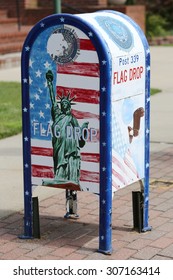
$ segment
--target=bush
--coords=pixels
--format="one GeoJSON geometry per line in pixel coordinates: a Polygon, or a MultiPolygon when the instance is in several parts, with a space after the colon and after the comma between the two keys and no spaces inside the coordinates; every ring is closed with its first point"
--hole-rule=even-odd
{"type": "Polygon", "coordinates": [[[167,30],[167,26],[168,24],[165,18],[158,14],[152,14],[148,13],[146,17],[146,33],[147,37],[151,38],[157,36],[166,36],[168,34],[167,30]]]}

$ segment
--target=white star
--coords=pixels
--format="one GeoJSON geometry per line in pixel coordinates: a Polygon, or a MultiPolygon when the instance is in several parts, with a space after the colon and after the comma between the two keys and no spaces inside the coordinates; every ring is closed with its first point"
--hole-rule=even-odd
{"type": "Polygon", "coordinates": [[[88,35],[89,37],[93,37],[93,33],[92,32],[88,32],[88,35]]]}
{"type": "Polygon", "coordinates": [[[106,171],[106,167],[102,167],[102,171],[105,172],[106,171]]]}
{"type": "Polygon", "coordinates": [[[42,93],[44,91],[40,89],[40,88],[38,89],[39,93],[42,93]]]}
{"type": "Polygon", "coordinates": [[[107,203],[106,202],[103,198],[102,203],[103,204],[107,203]]]}
{"type": "Polygon", "coordinates": [[[103,87],[101,88],[103,93],[104,92],[106,91],[106,87],[103,87]]]}
{"type": "Polygon", "coordinates": [[[64,17],[61,17],[60,20],[62,22],[66,21],[65,20],[64,17]]]}
{"type": "Polygon", "coordinates": [[[28,142],[28,138],[27,135],[24,139],[25,142],[28,142]]]}
{"type": "Polygon", "coordinates": [[[34,62],[34,60],[33,62],[31,58],[29,61],[29,65],[32,69],[32,66],[34,62]]]}
{"type": "Polygon", "coordinates": [[[31,85],[33,81],[30,76],[29,81],[30,86],[31,85]]]}
{"type": "Polygon", "coordinates": [[[150,97],[147,98],[147,103],[150,102],[150,97]]]}
{"type": "Polygon", "coordinates": [[[50,104],[46,103],[45,105],[46,109],[49,109],[50,108],[50,104]]]}
{"type": "Polygon", "coordinates": [[[147,71],[150,71],[150,66],[148,66],[147,69],[147,71]]]}
{"type": "Polygon", "coordinates": [[[24,48],[26,49],[24,50],[29,51],[30,49],[30,47],[28,46],[24,48]]]}
{"type": "Polygon", "coordinates": [[[151,53],[150,52],[149,47],[146,51],[147,54],[151,53]]]}
{"type": "Polygon", "coordinates": [[[104,240],[104,236],[101,236],[101,240],[104,240]]]}
{"type": "Polygon", "coordinates": [[[149,168],[149,163],[146,163],[146,168],[149,168]]]}
{"type": "Polygon", "coordinates": [[[40,24],[40,28],[41,26],[43,28],[45,25],[42,21],[40,24]]]}
{"type": "Polygon", "coordinates": [[[27,197],[29,195],[29,191],[26,191],[25,194],[27,197]]]}
{"type": "Polygon", "coordinates": [[[40,98],[38,94],[36,94],[34,95],[36,100],[40,100],[40,98]]]}
{"type": "Polygon", "coordinates": [[[106,65],[107,61],[105,60],[103,60],[102,63],[102,65],[106,65]]]}
{"type": "Polygon", "coordinates": [[[47,61],[44,63],[45,68],[48,69],[49,68],[51,64],[47,61]]]}
{"type": "Polygon", "coordinates": [[[24,111],[26,113],[28,110],[25,106],[23,109],[23,113],[24,111]]]}
{"type": "Polygon", "coordinates": [[[39,77],[40,78],[42,73],[39,69],[34,73],[36,73],[36,77],[39,77]]]}
{"type": "Polygon", "coordinates": [[[44,115],[44,113],[40,110],[39,114],[40,118],[45,118],[44,115]]]}
{"type": "Polygon", "coordinates": [[[28,81],[25,77],[23,80],[24,83],[27,83],[28,81]]]}
{"type": "Polygon", "coordinates": [[[150,131],[147,127],[146,134],[149,134],[150,131]]]}
{"type": "Polygon", "coordinates": [[[106,142],[104,142],[102,144],[104,148],[106,146],[106,142]]]}
{"type": "Polygon", "coordinates": [[[106,117],[106,112],[104,110],[102,113],[103,118],[105,115],[106,117]]]}
{"type": "Polygon", "coordinates": [[[30,109],[34,109],[34,103],[30,103],[30,109]]]}
{"type": "Polygon", "coordinates": [[[25,167],[26,168],[30,167],[29,166],[26,162],[25,167]]]}

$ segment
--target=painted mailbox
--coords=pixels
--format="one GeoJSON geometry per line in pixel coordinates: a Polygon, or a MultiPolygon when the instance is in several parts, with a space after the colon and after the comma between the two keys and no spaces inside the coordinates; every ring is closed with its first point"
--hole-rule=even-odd
{"type": "Polygon", "coordinates": [[[142,180],[143,184],[144,209],[143,230],[148,230],[149,154],[149,148],[150,60],[150,54],[147,41],[140,28],[128,17],[120,13],[111,11],[103,11],[94,13],[77,15],[62,14],[52,15],[45,18],[35,25],[27,37],[23,47],[22,58],[23,134],[24,166],[25,227],[25,237],[32,237],[32,186],[42,185],[48,187],[62,188],[74,191],[89,191],[100,195],[100,240],[99,251],[106,253],[111,253],[111,227],[112,193],[137,181],[142,180]]]}

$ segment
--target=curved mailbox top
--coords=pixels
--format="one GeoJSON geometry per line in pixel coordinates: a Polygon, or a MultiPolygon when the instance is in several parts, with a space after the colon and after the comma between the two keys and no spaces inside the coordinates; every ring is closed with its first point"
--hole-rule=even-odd
{"type": "Polygon", "coordinates": [[[145,177],[144,166],[148,159],[145,154],[146,138],[146,132],[149,128],[148,102],[149,98],[149,51],[147,42],[141,29],[129,18],[123,14],[111,11],[95,12],[97,13],[74,15],[62,14],[49,16],[37,23],[28,35],[23,47],[22,56],[23,132],[24,154],[24,164],[25,184],[40,185],[99,193],[100,189],[109,186],[115,191],[145,177]]]}

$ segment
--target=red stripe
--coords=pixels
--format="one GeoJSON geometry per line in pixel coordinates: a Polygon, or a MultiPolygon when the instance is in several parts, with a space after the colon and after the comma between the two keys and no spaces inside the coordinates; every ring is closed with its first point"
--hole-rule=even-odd
{"type": "Polygon", "coordinates": [[[95,63],[79,63],[73,62],[75,63],[64,65],[58,65],[57,72],[58,70],[58,74],[65,74],[78,75],[82,76],[99,77],[100,75],[99,64],[95,63]]]}
{"type": "Polygon", "coordinates": [[[99,173],[95,172],[91,172],[83,170],[81,170],[80,173],[80,181],[84,181],[91,182],[99,183],[99,173]]]}
{"type": "Polygon", "coordinates": [[[35,177],[51,178],[54,178],[53,168],[51,167],[36,165],[32,165],[32,176],[35,177]]]}
{"type": "Polygon", "coordinates": [[[112,185],[115,189],[119,189],[120,187],[120,186],[116,184],[116,182],[112,180],[112,185]]]}
{"type": "Polygon", "coordinates": [[[127,182],[123,176],[119,174],[116,170],[113,169],[112,172],[117,179],[118,177],[119,182],[120,180],[125,186],[127,183],[127,182]]]}
{"type": "Polygon", "coordinates": [[[90,103],[93,104],[99,104],[99,100],[100,92],[96,90],[85,89],[79,88],[71,88],[67,87],[57,86],[56,90],[57,92],[57,99],[59,99],[58,95],[61,96],[64,94],[66,96],[70,91],[70,98],[75,97],[74,102],[90,103]]]}
{"type": "MultiPolygon", "coordinates": [[[[32,175],[33,177],[46,178],[54,178],[53,168],[51,167],[36,165],[32,165],[32,175]]],[[[95,172],[91,172],[83,170],[81,170],[80,173],[80,181],[97,182],[98,184],[99,180],[99,173],[95,172]]]]}
{"type": "MultiPolygon", "coordinates": [[[[121,162],[119,162],[117,158],[114,156],[111,158],[113,159],[113,163],[117,166],[125,173],[128,178],[129,176],[129,174],[126,169],[125,166],[122,165],[121,162]]],[[[128,166],[127,166],[130,170],[131,171],[132,171],[128,166]]]]}
{"type": "Polygon", "coordinates": [[[124,161],[125,163],[128,167],[134,174],[137,178],[139,177],[137,172],[136,171],[136,170],[132,164],[126,159],[124,161]]]}
{"type": "Polygon", "coordinates": [[[72,109],[71,111],[73,115],[74,116],[78,119],[91,118],[98,119],[99,121],[99,115],[88,112],[84,112],[72,109]]]}
{"type": "MultiPolygon", "coordinates": [[[[130,170],[131,168],[131,170],[137,177],[138,178],[139,177],[134,165],[128,160],[129,159],[125,157],[124,161],[125,163],[129,168],[130,170]]],[[[128,155],[131,157],[130,151],[128,149],[128,155]]]]}
{"type": "Polygon", "coordinates": [[[80,39],[80,49],[82,50],[95,51],[96,50],[92,42],[91,41],[91,40],[84,39],[80,39]]]}
{"type": "MultiPolygon", "coordinates": [[[[47,148],[37,147],[33,146],[32,148],[31,146],[31,154],[33,155],[44,156],[48,156],[53,157],[53,149],[51,148],[47,148]]],[[[93,162],[97,163],[100,162],[100,155],[96,153],[81,153],[81,160],[84,161],[93,162]]]]}
{"type": "Polygon", "coordinates": [[[100,162],[100,154],[94,153],[81,153],[81,159],[82,161],[93,162],[97,163],[100,162]]]}
{"type": "Polygon", "coordinates": [[[34,155],[48,156],[52,157],[53,155],[53,148],[49,148],[37,147],[33,146],[32,148],[31,146],[31,154],[34,155]]]}

